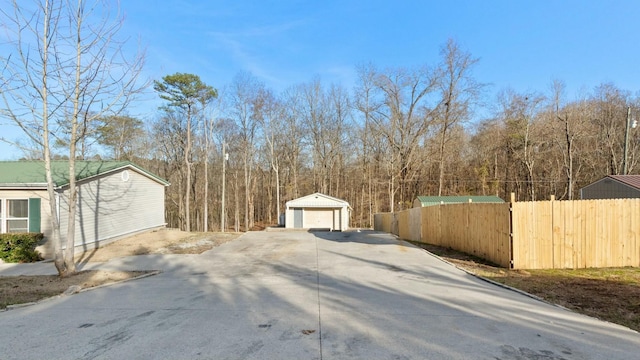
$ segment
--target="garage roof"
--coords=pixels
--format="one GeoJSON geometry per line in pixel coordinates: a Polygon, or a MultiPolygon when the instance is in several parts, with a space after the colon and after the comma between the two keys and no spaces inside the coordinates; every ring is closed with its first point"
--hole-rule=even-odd
{"type": "Polygon", "coordinates": [[[505,203],[500,197],[494,196],[418,196],[417,199],[421,204],[422,207],[437,205],[442,204],[466,203],[470,202],[475,203],[505,203]]]}
{"type": "Polygon", "coordinates": [[[608,177],[623,183],[636,189],[640,189],[640,175],[609,175],[608,177]]]}
{"type": "Polygon", "coordinates": [[[346,207],[351,208],[348,202],[343,200],[319,193],[315,193],[306,196],[289,201],[285,204],[288,208],[295,207],[307,207],[330,208],[335,208],[346,207]]]}

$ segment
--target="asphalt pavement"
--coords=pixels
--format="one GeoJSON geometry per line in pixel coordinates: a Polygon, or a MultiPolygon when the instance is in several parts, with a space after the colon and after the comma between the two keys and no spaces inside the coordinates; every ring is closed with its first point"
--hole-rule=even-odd
{"type": "MultiPolygon", "coordinates": [[[[120,258],[101,265],[89,264],[84,267],[120,270],[161,270],[160,274],[0,312],[0,359],[504,359],[636,359],[640,357],[640,334],[627,328],[578,314],[487,282],[466,273],[420,249],[386,234],[369,231],[349,232],[251,232],[200,255],[150,255],[120,258]]],[[[16,274],[28,270],[4,264],[0,267],[0,275],[16,274]]]]}

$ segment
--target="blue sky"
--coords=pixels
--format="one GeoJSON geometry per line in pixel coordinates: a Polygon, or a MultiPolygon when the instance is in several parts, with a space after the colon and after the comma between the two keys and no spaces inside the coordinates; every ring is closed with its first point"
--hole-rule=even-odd
{"type": "MultiPolygon", "coordinates": [[[[153,80],[178,71],[197,74],[208,84],[218,88],[223,87],[240,71],[249,71],[275,91],[318,77],[326,84],[337,83],[350,89],[355,82],[355,65],[370,62],[379,68],[436,64],[439,59],[439,48],[451,37],[480,61],[473,72],[478,81],[491,84],[488,96],[508,87],[518,91],[547,92],[552,79],[564,80],[569,98],[577,98],[605,81],[636,94],[640,88],[640,1],[600,0],[564,1],[560,0],[394,1],[291,1],[230,1],[184,0],[161,2],[123,1],[121,5],[126,17],[121,35],[129,38],[131,48],[139,42],[146,50],[147,62],[144,75],[153,80]]],[[[136,103],[132,113],[145,119],[154,118],[159,101],[150,90],[148,95],[136,103]]],[[[0,160],[16,159],[20,154],[0,142],[0,160]]],[[[2,124],[0,131],[18,138],[19,133],[2,124]]]]}

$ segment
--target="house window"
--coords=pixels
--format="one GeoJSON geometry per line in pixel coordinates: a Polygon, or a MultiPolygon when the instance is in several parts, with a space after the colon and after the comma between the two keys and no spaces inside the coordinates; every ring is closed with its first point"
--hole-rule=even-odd
{"type": "Polygon", "coordinates": [[[40,212],[41,198],[30,198],[28,199],[0,199],[0,233],[36,232],[41,232],[41,216],[40,212]]]}
{"type": "Polygon", "coordinates": [[[6,232],[11,233],[28,232],[29,230],[28,222],[29,212],[29,204],[27,199],[7,199],[6,202],[6,227],[5,225],[6,232]]]}

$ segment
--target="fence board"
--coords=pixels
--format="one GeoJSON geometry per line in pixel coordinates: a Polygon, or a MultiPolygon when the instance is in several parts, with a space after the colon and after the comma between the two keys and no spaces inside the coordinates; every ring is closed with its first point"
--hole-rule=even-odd
{"type": "Polygon", "coordinates": [[[598,263],[595,261],[594,254],[598,254],[597,248],[596,235],[598,231],[598,221],[588,221],[588,219],[596,219],[596,202],[587,200],[586,206],[584,226],[585,226],[585,235],[583,243],[585,244],[582,262],[583,268],[592,267],[597,267],[598,263]]]}
{"type": "Polygon", "coordinates": [[[440,246],[444,245],[442,241],[443,235],[442,231],[443,227],[440,206],[433,206],[421,208],[422,234],[421,241],[427,243],[440,246]]]}
{"type": "Polygon", "coordinates": [[[422,208],[421,224],[422,234],[420,241],[431,244],[448,247],[484,258],[507,268],[510,260],[509,225],[509,204],[499,204],[467,203],[465,204],[449,204],[426,207],[422,208]]]}
{"type": "Polygon", "coordinates": [[[387,231],[397,234],[400,238],[448,247],[481,257],[503,266],[519,269],[608,267],[631,266],[640,267],[640,199],[603,200],[515,202],[510,204],[448,204],[409,210],[393,214],[376,214],[374,221],[377,230],[387,231]]]}
{"type": "Polygon", "coordinates": [[[422,216],[421,208],[413,208],[409,210],[410,232],[410,236],[409,240],[416,241],[421,241],[421,214],[422,216]]]}
{"type": "Polygon", "coordinates": [[[398,237],[402,239],[410,240],[411,235],[410,225],[409,210],[404,210],[397,213],[397,219],[398,237]]]}
{"type": "Polygon", "coordinates": [[[638,229],[640,225],[640,199],[614,199],[610,200],[589,200],[513,203],[514,243],[514,267],[534,269],[539,268],[570,268],[640,266],[640,258],[638,250],[638,229]],[[545,227],[553,230],[551,235],[546,234],[545,227]],[[551,248],[551,263],[545,254],[549,254],[551,248]],[[550,205],[551,213],[547,212],[547,205],[550,205]]]}
{"type": "Polygon", "coordinates": [[[393,218],[393,213],[380,213],[378,214],[374,214],[374,228],[375,230],[384,232],[391,233],[391,225],[393,218]]]}

